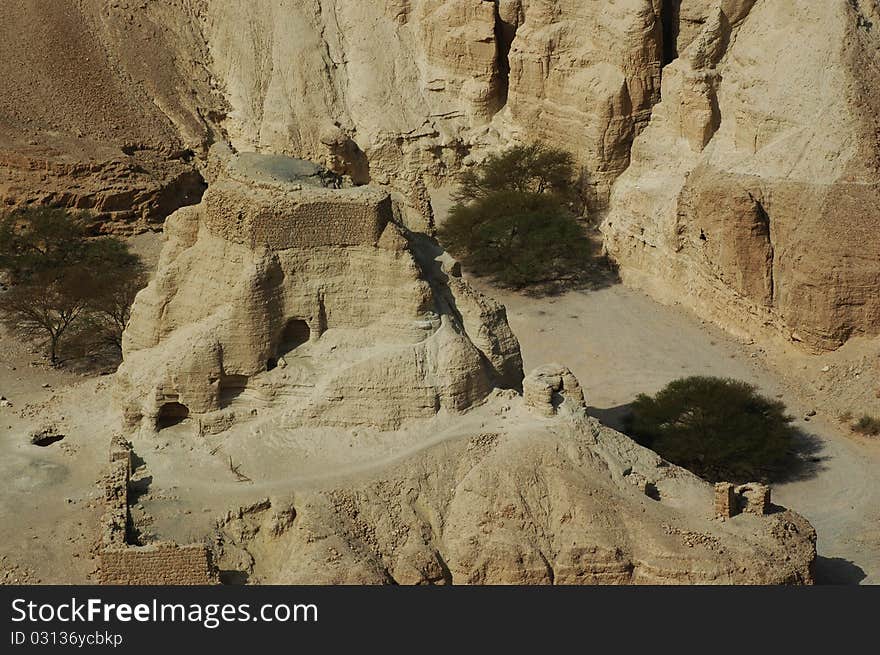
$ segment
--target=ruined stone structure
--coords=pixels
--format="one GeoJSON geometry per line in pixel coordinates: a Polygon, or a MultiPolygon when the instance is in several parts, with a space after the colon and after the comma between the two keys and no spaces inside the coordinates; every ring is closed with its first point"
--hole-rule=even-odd
{"type": "Polygon", "coordinates": [[[472,290],[466,282],[448,275],[431,253],[438,248],[425,239],[412,237],[391,221],[393,214],[389,194],[370,186],[338,188],[338,180],[304,161],[250,154],[233,157],[197,207],[181,209],[166,224],[168,239],[155,280],[137,297],[124,338],[124,363],[118,375],[120,395],[130,422],[159,427],[196,416],[209,432],[213,423],[227,427],[238,397],[247,397],[267,407],[283,410],[288,424],[365,425],[394,428],[406,419],[431,417],[440,410],[461,411],[481,401],[495,387],[518,388],[523,378],[518,343],[507,325],[503,307],[472,290]]]}
{"type": "Polygon", "coordinates": [[[102,523],[99,576],[100,583],[107,585],[201,585],[217,583],[217,573],[205,544],[192,544],[181,546],[170,541],[144,545],[129,544],[128,533],[129,516],[128,493],[131,468],[131,446],[119,436],[114,436],[111,445],[109,470],[104,480],[105,492],[105,512],[102,523]]]}
{"type": "Polygon", "coordinates": [[[583,392],[577,379],[568,368],[557,364],[549,364],[537,369],[527,376],[523,382],[524,404],[533,411],[547,417],[551,417],[562,411],[569,413],[580,411],[585,411],[586,406],[583,392]]]}
{"type": "Polygon", "coordinates": [[[736,486],[728,482],[720,482],[715,484],[714,491],[714,507],[715,515],[720,518],[731,518],[742,513],[748,513],[762,516],[769,513],[771,506],[771,492],[769,486],[758,483],[750,483],[736,486]]]}

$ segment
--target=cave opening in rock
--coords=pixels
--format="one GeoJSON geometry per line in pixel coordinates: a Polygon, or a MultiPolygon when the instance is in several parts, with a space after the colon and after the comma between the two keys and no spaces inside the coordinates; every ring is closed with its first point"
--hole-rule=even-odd
{"type": "Polygon", "coordinates": [[[662,34],[662,66],[666,66],[673,61],[678,58],[678,41],[680,26],[680,18],[681,0],[664,0],[661,12],[662,34]]]}
{"type": "Polygon", "coordinates": [[[160,430],[180,424],[189,417],[189,409],[184,405],[178,402],[170,402],[162,405],[157,416],[156,425],[157,429],[160,430]]]}
{"type": "Polygon", "coordinates": [[[504,107],[508,101],[510,73],[510,64],[509,55],[519,26],[515,23],[509,22],[502,17],[499,3],[495,2],[495,31],[497,65],[499,78],[498,83],[499,109],[504,107]]]}
{"type": "Polygon", "coordinates": [[[285,326],[282,332],[278,349],[278,356],[280,357],[295,350],[309,341],[311,337],[311,331],[307,321],[300,319],[290,319],[285,326]]]}

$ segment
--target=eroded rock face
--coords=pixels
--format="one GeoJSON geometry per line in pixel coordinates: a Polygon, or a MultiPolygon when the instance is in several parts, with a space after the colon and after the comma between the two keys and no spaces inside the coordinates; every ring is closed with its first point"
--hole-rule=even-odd
{"type": "Polygon", "coordinates": [[[572,152],[585,168],[585,180],[595,208],[606,206],[612,182],[628,165],[631,142],[649,120],[651,108],[659,98],[663,46],[662,3],[655,0],[629,0],[611,3],[586,3],[575,0],[508,3],[521,5],[520,11],[514,14],[519,24],[509,52],[510,77],[507,125],[523,140],[539,139],[572,152]]]}
{"type": "Polygon", "coordinates": [[[854,335],[877,335],[880,315],[877,213],[880,101],[878,75],[880,9],[875,0],[801,3],[790,0],[618,0],[608,4],[560,0],[387,0],[372,2],[278,0],[179,0],[164,2],[82,0],[59,11],[52,3],[10,0],[1,7],[0,196],[5,204],[37,202],[92,209],[100,213],[107,231],[155,226],[175,207],[197,201],[201,192],[196,170],[211,143],[307,158],[361,183],[371,182],[395,189],[405,225],[429,232],[433,222],[425,183],[441,181],[492,151],[518,141],[541,140],[574,151],[594,210],[610,209],[603,228],[608,249],[619,261],[624,279],[665,300],[680,300],[728,327],[752,334],[766,327],[818,348],[833,348],[854,335]]]}
{"type": "Polygon", "coordinates": [[[101,0],[62,4],[42,1],[8,0],[0,9],[0,205],[39,203],[88,210],[96,214],[103,232],[131,232],[160,226],[165,217],[180,206],[197,203],[205,187],[195,161],[211,130],[199,114],[213,114],[210,88],[198,94],[201,109],[196,111],[192,93],[208,75],[188,57],[174,57],[183,47],[172,44],[178,35],[183,43],[193,43],[192,24],[161,25],[155,22],[154,2],[134,20],[120,2],[109,5],[101,0]],[[170,63],[180,61],[181,69],[170,63]]]}
{"type": "MultiPolygon", "coordinates": [[[[662,102],[654,108],[650,124],[634,143],[631,166],[617,182],[603,229],[607,248],[620,263],[623,279],[663,299],[680,301],[729,328],[753,333],[765,327],[818,348],[834,348],[854,335],[877,335],[880,316],[880,239],[876,238],[880,215],[876,201],[880,187],[880,144],[878,140],[880,39],[872,25],[880,23],[876,2],[807,3],[742,0],[700,3],[705,11],[699,30],[663,72],[662,102]]],[[[696,3],[684,3],[681,10],[697,16],[696,3]]]]}
{"type": "Polygon", "coordinates": [[[230,514],[218,525],[216,557],[222,568],[247,573],[251,582],[290,584],[811,584],[816,532],[801,516],[780,509],[769,515],[742,514],[726,521],[713,519],[711,486],[685,471],[661,461],[657,455],[576,411],[552,418],[532,413],[518,396],[498,401],[498,409],[508,420],[487,421],[485,430],[428,450],[397,465],[394,470],[353,487],[332,487],[297,493],[293,504],[280,499],[230,514]]]}
{"type": "Polygon", "coordinates": [[[340,162],[340,166],[355,168],[353,159],[363,153],[374,181],[402,186],[425,175],[437,180],[457,171],[469,155],[508,144],[510,140],[543,140],[569,148],[586,168],[587,186],[597,206],[605,205],[612,181],[627,166],[631,141],[644,125],[659,94],[662,53],[662,4],[657,0],[630,0],[602,5],[561,0],[539,2],[467,0],[423,0],[353,3],[336,0],[270,2],[262,0],[245,4],[206,2],[206,39],[212,54],[212,66],[232,110],[223,124],[233,145],[242,149],[263,149],[340,162]]]}
{"type": "MultiPolygon", "coordinates": [[[[29,13],[14,0],[9,7],[10,25],[25,35],[35,25],[54,28],[45,45],[52,57],[64,57],[70,79],[85,78],[97,88],[85,96],[45,79],[59,72],[38,56],[7,58],[15,106],[6,113],[13,131],[48,138],[55,133],[93,138],[97,143],[119,149],[127,144],[189,149],[202,156],[210,144],[223,140],[239,150],[290,154],[322,163],[356,180],[394,186],[414,211],[430,223],[423,180],[444,180],[487,151],[518,140],[542,139],[570,148],[586,168],[587,185],[597,205],[606,203],[611,181],[627,166],[629,146],[658,97],[663,34],[659,0],[629,0],[601,6],[562,0],[543,2],[467,0],[387,0],[372,2],[281,0],[232,3],[221,0],[179,0],[167,3],[85,0],[76,8],[52,15],[47,5],[29,13]],[[21,70],[39,94],[61,96],[40,101],[48,114],[33,123],[21,70]],[[106,98],[97,111],[88,102],[106,98]]],[[[38,181],[25,179],[7,193],[8,200],[18,202],[38,181]]],[[[97,190],[102,179],[89,182],[97,190]]]]}
{"type": "Polygon", "coordinates": [[[503,309],[459,280],[450,283],[443,271],[422,269],[412,250],[416,247],[393,221],[389,194],[371,186],[340,188],[313,165],[298,160],[253,154],[234,157],[198,206],[180,210],[166,222],[167,238],[155,280],[137,297],[124,338],[124,363],[119,374],[121,399],[130,422],[161,427],[162,422],[192,416],[223,422],[222,412],[243,395],[266,406],[282,408],[289,424],[396,427],[405,419],[432,416],[440,410],[461,411],[481,401],[494,387],[519,387],[522,377],[519,345],[509,329],[503,309]]]}

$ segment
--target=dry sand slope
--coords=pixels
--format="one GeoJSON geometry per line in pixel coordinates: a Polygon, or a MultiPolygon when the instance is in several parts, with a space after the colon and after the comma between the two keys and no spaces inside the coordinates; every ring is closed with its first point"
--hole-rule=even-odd
{"type": "MultiPolygon", "coordinates": [[[[751,382],[771,396],[781,395],[792,413],[800,418],[814,407],[801,402],[785,381],[765,364],[763,351],[743,345],[676,308],[659,305],[646,296],[619,285],[591,292],[573,292],[554,298],[533,298],[480,285],[481,289],[506,305],[511,326],[520,341],[526,370],[550,361],[565,361],[582,383],[593,415],[615,428],[638,393],[652,393],[677,377],[700,374],[733,377],[751,382]]],[[[820,415],[797,425],[820,440],[818,470],[806,479],[774,486],[774,499],[807,517],[819,532],[819,581],[876,583],[880,581],[880,443],[844,434],[833,419],[822,415],[822,407],[815,407],[820,415]]]]}

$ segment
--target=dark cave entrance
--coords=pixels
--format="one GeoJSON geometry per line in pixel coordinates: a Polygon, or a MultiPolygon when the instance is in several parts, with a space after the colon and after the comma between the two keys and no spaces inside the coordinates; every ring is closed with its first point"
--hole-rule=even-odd
{"type": "Polygon", "coordinates": [[[41,447],[47,447],[55,443],[64,439],[64,435],[60,434],[41,434],[32,439],[32,444],[41,447]]]}
{"type": "Polygon", "coordinates": [[[292,319],[287,322],[281,336],[278,351],[279,356],[283,356],[310,341],[311,335],[311,331],[307,321],[300,319],[292,319]]]}
{"type": "Polygon", "coordinates": [[[275,356],[268,358],[266,367],[268,372],[274,369],[279,365],[279,360],[311,340],[311,330],[307,321],[302,319],[295,318],[288,320],[282,332],[276,350],[275,356]]]}
{"type": "Polygon", "coordinates": [[[495,2],[495,19],[494,34],[496,42],[496,57],[499,77],[498,84],[498,109],[502,108],[507,104],[509,92],[511,70],[509,56],[518,28],[518,24],[505,21],[501,16],[499,4],[495,2]]]}
{"type": "Polygon", "coordinates": [[[157,416],[156,425],[157,429],[160,430],[180,424],[189,417],[189,409],[184,405],[178,402],[170,402],[162,405],[157,416]]]}
{"type": "Polygon", "coordinates": [[[680,22],[681,0],[664,0],[661,12],[662,34],[662,66],[666,66],[673,61],[678,58],[678,40],[680,28],[680,22]]]}

